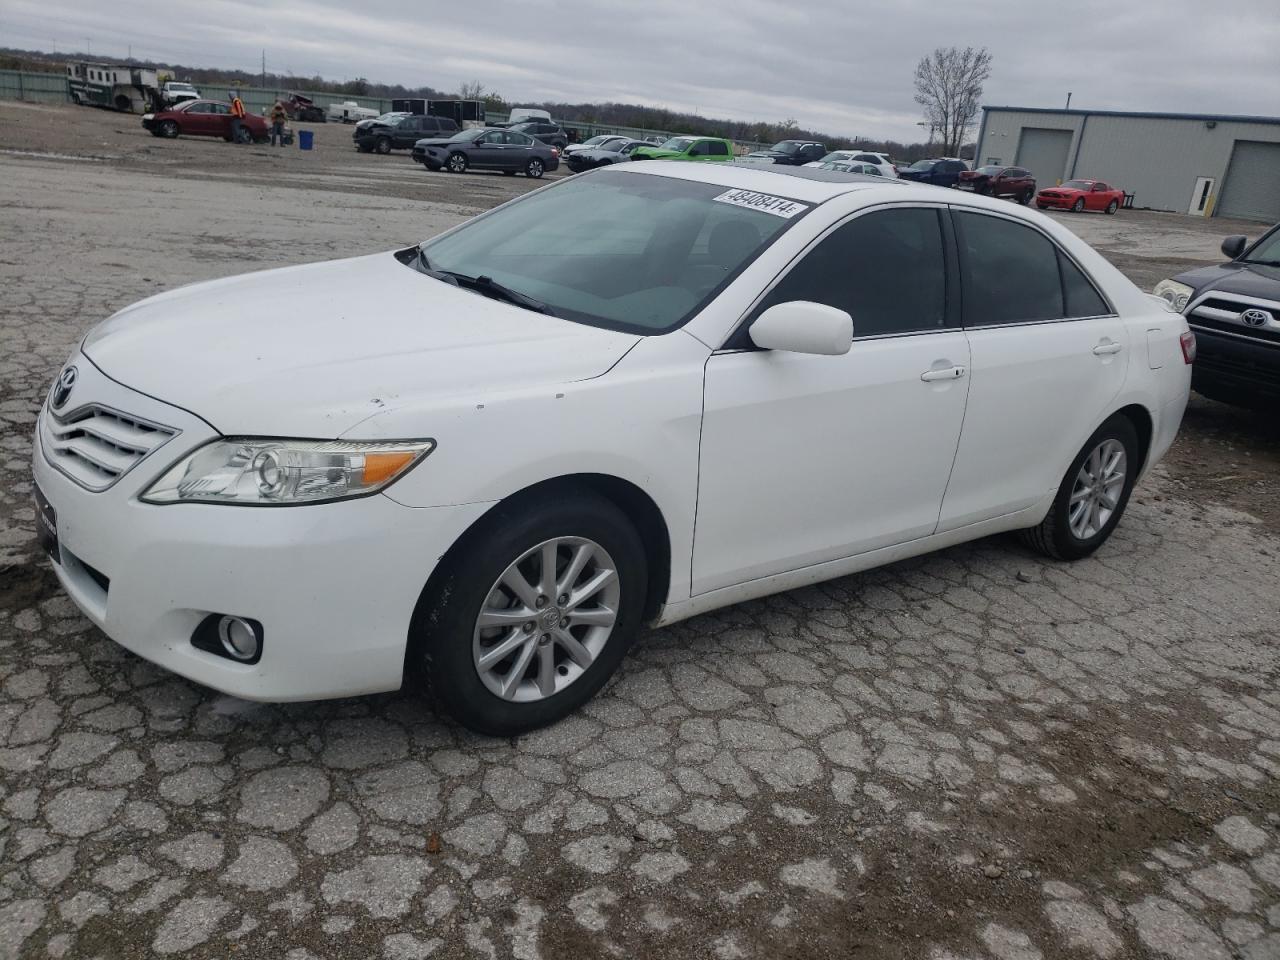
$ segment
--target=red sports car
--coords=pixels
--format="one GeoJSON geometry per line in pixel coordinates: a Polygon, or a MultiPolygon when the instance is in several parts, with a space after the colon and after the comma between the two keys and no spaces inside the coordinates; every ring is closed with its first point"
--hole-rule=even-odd
{"type": "Polygon", "coordinates": [[[1124,192],[1100,181],[1079,179],[1074,179],[1065,182],[1059,186],[1040,190],[1036,197],[1036,206],[1041,209],[1053,208],[1070,210],[1077,213],[1087,210],[1104,211],[1108,214],[1114,214],[1124,201],[1124,192]]]}
{"type": "MultiPolygon", "coordinates": [[[[178,104],[169,110],[142,115],[142,125],[156,137],[174,138],[180,135],[201,136],[217,136],[229,141],[232,137],[230,103],[210,100],[190,100],[178,104]]],[[[262,117],[246,113],[242,119],[241,142],[264,141],[270,136],[267,121],[262,117]]]]}

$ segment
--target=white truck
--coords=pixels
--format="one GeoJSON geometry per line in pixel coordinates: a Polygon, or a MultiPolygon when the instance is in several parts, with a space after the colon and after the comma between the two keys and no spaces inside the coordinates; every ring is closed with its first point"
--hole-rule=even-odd
{"type": "Polygon", "coordinates": [[[330,122],[355,123],[361,120],[377,118],[380,114],[377,110],[360,106],[354,101],[347,101],[340,103],[330,103],[327,108],[326,119],[330,122]]]}
{"type": "Polygon", "coordinates": [[[200,99],[200,92],[189,82],[170,80],[163,83],[161,90],[161,99],[166,107],[171,107],[184,101],[200,99]]]}

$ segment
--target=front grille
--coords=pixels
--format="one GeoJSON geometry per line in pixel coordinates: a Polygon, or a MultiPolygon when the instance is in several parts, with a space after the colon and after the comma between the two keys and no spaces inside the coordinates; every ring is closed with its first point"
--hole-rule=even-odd
{"type": "MultiPolygon", "coordinates": [[[[1269,314],[1271,322],[1280,321],[1280,308],[1271,307],[1263,304],[1258,304],[1217,297],[1208,297],[1199,304],[1196,309],[1220,310],[1235,315],[1247,309],[1259,309],[1269,314]]],[[[1206,316],[1214,316],[1207,313],[1206,316]]]]}
{"type": "Polygon", "coordinates": [[[76,482],[94,492],[106,490],[145,457],[176,435],[178,431],[100,406],[82,407],[62,419],[46,409],[41,426],[41,442],[46,456],[55,467],[76,482]]]}
{"type": "Polygon", "coordinates": [[[1218,331],[1240,337],[1259,340],[1275,344],[1280,344],[1280,330],[1266,327],[1252,327],[1238,322],[1225,320],[1203,315],[1198,312],[1194,312],[1188,319],[1191,326],[1207,330],[1218,331]]]}

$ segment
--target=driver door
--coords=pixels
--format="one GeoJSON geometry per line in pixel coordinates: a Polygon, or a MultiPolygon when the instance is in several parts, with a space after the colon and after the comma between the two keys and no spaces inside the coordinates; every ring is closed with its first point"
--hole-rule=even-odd
{"type": "Polygon", "coordinates": [[[501,131],[492,131],[479,137],[474,141],[470,154],[470,162],[472,166],[494,169],[501,169],[505,164],[505,134],[501,131]]]}
{"type": "Polygon", "coordinates": [[[845,356],[823,356],[756,349],[741,333],[709,358],[706,368],[692,588],[694,595],[928,536],[935,530],[959,439],[968,388],[969,350],[954,297],[956,272],[943,238],[943,207],[926,205],[895,205],[863,212],[835,226],[809,248],[748,316],[752,319],[773,304],[807,299],[847,311],[854,319],[854,343],[845,356]]]}

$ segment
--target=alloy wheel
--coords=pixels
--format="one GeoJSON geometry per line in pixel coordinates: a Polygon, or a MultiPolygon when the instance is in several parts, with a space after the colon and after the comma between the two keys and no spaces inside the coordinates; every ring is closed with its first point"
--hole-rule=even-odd
{"type": "Polygon", "coordinates": [[[460,173],[465,172],[467,165],[467,160],[464,155],[456,153],[449,158],[448,165],[450,170],[455,173],[460,173]]]}
{"type": "Polygon", "coordinates": [[[540,178],[543,174],[544,167],[542,161],[538,159],[531,159],[527,165],[526,170],[527,177],[536,178],[540,178]]]}
{"type": "Polygon", "coordinates": [[[534,546],[509,565],[491,587],[474,625],[472,648],[474,666],[486,689],[501,699],[518,702],[540,701],[559,693],[582,676],[600,654],[611,637],[618,615],[621,587],[616,566],[607,551],[595,541],[576,537],[557,537],[534,546]]]}
{"type": "Polygon", "coordinates": [[[1106,525],[1118,507],[1127,479],[1127,458],[1124,445],[1118,440],[1110,438],[1101,442],[1086,456],[1076,477],[1068,504],[1068,525],[1073,536],[1080,540],[1087,540],[1098,534],[1106,525]]]}

